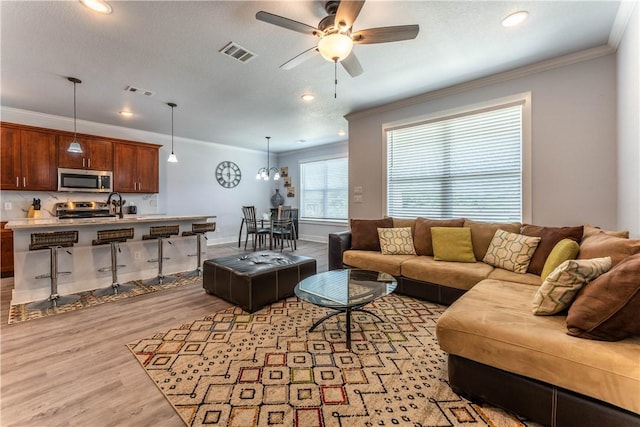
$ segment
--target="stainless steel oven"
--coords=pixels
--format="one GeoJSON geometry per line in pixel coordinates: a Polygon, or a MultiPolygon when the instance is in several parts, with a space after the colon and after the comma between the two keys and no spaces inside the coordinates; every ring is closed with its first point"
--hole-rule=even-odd
{"type": "Polygon", "coordinates": [[[112,192],[112,188],[113,179],[111,171],[101,171],[77,169],[58,168],[58,191],[85,192],[93,192],[108,193],[112,192]]]}

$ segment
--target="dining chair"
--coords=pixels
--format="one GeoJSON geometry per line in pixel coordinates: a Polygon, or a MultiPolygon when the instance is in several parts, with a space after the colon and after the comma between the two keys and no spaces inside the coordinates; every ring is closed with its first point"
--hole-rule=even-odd
{"type": "Polygon", "coordinates": [[[270,246],[277,247],[278,240],[280,243],[280,248],[282,253],[284,246],[284,241],[287,240],[287,245],[291,247],[292,251],[297,249],[296,240],[295,241],[296,233],[293,219],[292,208],[280,208],[278,218],[272,221],[270,233],[271,242],[270,246]]]}
{"type": "Polygon", "coordinates": [[[256,214],[255,206],[243,206],[242,209],[244,217],[244,221],[246,226],[246,234],[244,248],[246,250],[249,235],[252,235],[252,242],[254,251],[257,249],[258,245],[262,243],[270,233],[270,229],[263,226],[262,220],[260,220],[260,226],[258,226],[258,221],[256,214]]]}

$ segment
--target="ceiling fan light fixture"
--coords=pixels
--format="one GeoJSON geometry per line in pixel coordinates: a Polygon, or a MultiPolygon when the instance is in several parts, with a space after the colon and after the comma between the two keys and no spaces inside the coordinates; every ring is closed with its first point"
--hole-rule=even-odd
{"type": "Polygon", "coordinates": [[[90,9],[99,13],[106,14],[111,14],[112,10],[111,6],[104,0],[79,0],[81,4],[90,9]]]}
{"type": "Polygon", "coordinates": [[[325,59],[331,62],[340,62],[349,56],[353,47],[353,41],[350,36],[340,33],[334,33],[324,36],[318,43],[318,50],[325,59]]]}
{"type": "Polygon", "coordinates": [[[524,22],[528,17],[529,13],[526,11],[519,11],[511,14],[504,18],[502,22],[502,26],[507,27],[513,27],[518,25],[524,22]]]}

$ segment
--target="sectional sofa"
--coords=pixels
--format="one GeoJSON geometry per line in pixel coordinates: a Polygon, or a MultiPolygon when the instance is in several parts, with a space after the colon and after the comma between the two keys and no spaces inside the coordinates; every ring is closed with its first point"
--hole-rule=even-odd
{"type": "Polygon", "coordinates": [[[486,401],[544,425],[557,426],[640,426],[640,315],[640,242],[588,226],[568,227],[543,227],[513,223],[485,223],[463,219],[445,220],[384,218],[379,220],[351,220],[351,230],[329,235],[329,269],[353,267],[383,271],[398,278],[398,293],[450,305],[438,322],[436,331],[440,347],[449,354],[448,367],[449,380],[454,391],[474,401],[486,401]],[[573,304],[554,315],[533,315],[532,304],[543,284],[553,278],[562,263],[576,257],[580,260],[608,260],[610,270],[583,288],[573,304]],[[580,324],[568,334],[567,320],[578,301],[589,300],[586,290],[605,287],[608,296],[617,294],[595,281],[612,277],[623,285],[612,287],[624,290],[609,303],[628,316],[608,313],[600,324],[613,336],[598,336],[597,330],[580,324]],[[487,262],[488,252],[495,251],[496,231],[538,237],[536,248],[530,252],[526,271],[514,272],[519,268],[500,268],[501,262],[487,262]],[[436,242],[441,248],[443,239],[432,233],[441,233],[443,228],[462,228],[471,235],[472,255],[466,254],[465,262],[442,260],[434,250],[436,242]],[[402,229],[412,237],[415,253],[389,254],[388,248],[381,247],[379,230],[402,229]],[[575,241],[576,252],[557,259],[558,247],[570,240],[575,241]]]}

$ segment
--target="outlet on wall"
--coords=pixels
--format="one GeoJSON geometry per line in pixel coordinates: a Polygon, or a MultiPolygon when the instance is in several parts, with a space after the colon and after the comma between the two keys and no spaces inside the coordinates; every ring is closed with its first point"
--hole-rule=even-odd
{"type": "Polygon", "coordinates": [[[135,251],[137,252],[134,252],[134,259],[136,260],[140,260],[141,258],[141,253],[139,251],[135,251]]]}
{"type": "Polygon", "coordinates": [[[5,202],[4,205],[4,210],[12,210],[12,203],[10,202],[5,202]]]}

